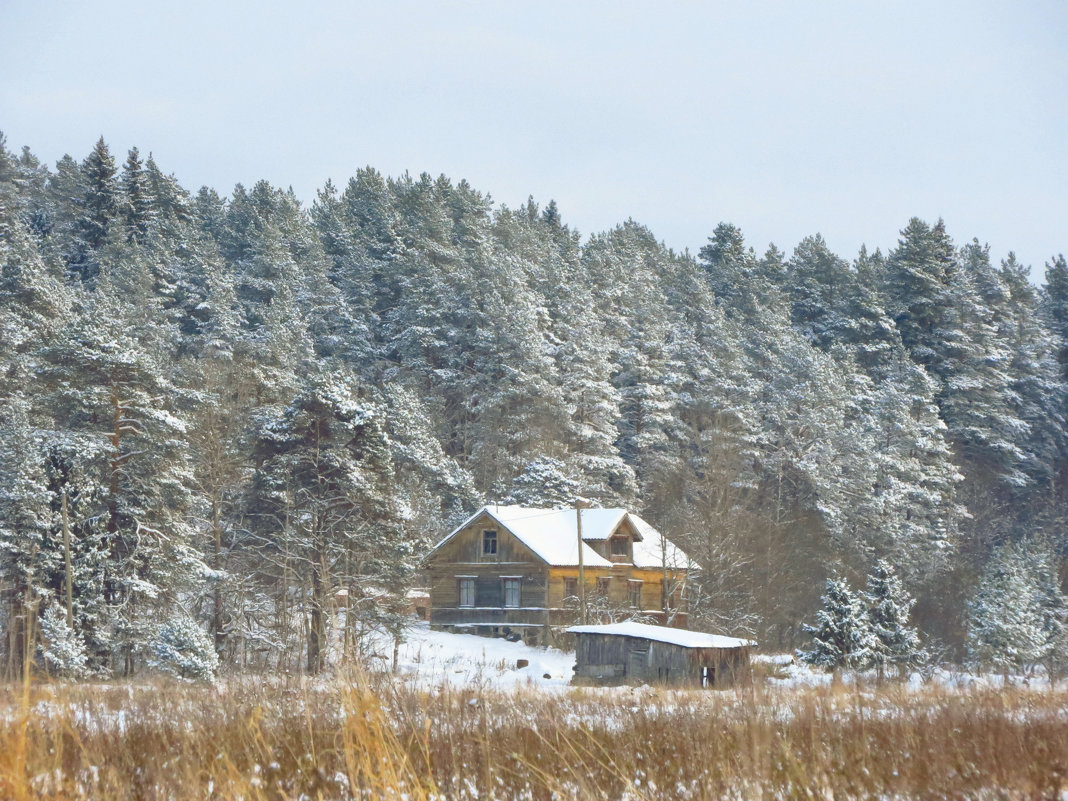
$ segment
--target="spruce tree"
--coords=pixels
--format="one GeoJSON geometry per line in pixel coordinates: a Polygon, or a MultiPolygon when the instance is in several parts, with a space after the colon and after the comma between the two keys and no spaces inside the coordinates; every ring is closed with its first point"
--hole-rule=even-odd
{"type": "Polygon", "coordinates": [[[804,625],[802,630],[812,638],[812,650],[798,652],[799,658],[806,663],[836,673],[842,669],[861,670],[868,668],[875,661],[878,642],[872,629],[863,597],[852,590],[844,578],[836,575],[827,579],[825,594],[820,598],[823,606],[817,613],[815,626],[804,625]]]}
{"type": "Polygon", "coordinates": [[[96,248],[104,243],[117,207],[116,163],[102,137],[82,164],[86,179],[84,231],[85,239],[91,247],[96,248]]]}
{"type": "Polygon", "coordinates": [[[997,668],[1006,674],[1013,670],[1032,670],[1034,666],[1051,658],[1057,661],[1059,652],[1063,647],[1063,629],[1068,607],[1055,579],[1048,553],[1034,544],[1008,543],[993,552],[980,580],[977,590],[968,607],[968,628],[967,643],[970,656],[978,666],[997,668]]]}
{"type": "Polygon", "coordinates": [[[873,651],[873,661],[881,676],[887,667],[894,669],[904,678],[910,668],[923,664],[926,660],[926,655],[920,645],[920,639],[916,628],[909,625],[910,614],[915,601],[906,591],[892,564],[884,559],[879,559],[868,577],[866,599],[871,630],[877,644],[873,651]]]}
{"type": "Polygon", "coordinates": [[[1044,309],[1047,323],[1056,340],[1056,355],[1062,371],[1062,378],[1068,382],[1068,263],[1063,255],[1059,255],[1046,264],[1045,276],[1044,309]]]}
{"type": "Polygon", "coordinates": [[[153,207],[148,180],[138,149],[134,147],[129,152],[119,180],[121,191],[120,211],[126,231],[126,237],[131,240],[143,240],[147,233],[153,212],[153,207]]]}

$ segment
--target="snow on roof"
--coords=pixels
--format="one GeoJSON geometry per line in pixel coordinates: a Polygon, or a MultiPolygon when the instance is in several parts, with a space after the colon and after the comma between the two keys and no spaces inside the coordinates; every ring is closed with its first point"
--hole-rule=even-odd
{"type": "Polygon", "coordinates": [[[659,568],[690,569],[694,567],[688,555],[672,543],[650,524],[635,514],[629,514],[629,518],[642,539],[633,543],[633,561],[636,567],[645,568],[659,568]]]}
{"type": "MultiPolygon", "coordinates": [[[[512,505],[491,504],[483,507],[434,546],[433,552],[484,513],[493,518],[547,563],[554,566],[575,566],[579,563],[575,509],[543,509],[512,505]]],[[[685,568],[690,566],[689,558],[645,521],[621,508],[591,508],[582,510],[583,564],[592,567],[610,567],[613,563],[593,550],[585,541],[607,540],[625,519],[630,519],[638,536],[633,545],[634,563],[636,567],[657,568],[666,565],[670,568],[685,568]]]]}
{"type": "Polygon", "coordinates": [[[631,637],[652,640],[690,648],[734,648],[757,645],[754,641],[680,629],[628,621],[614,624],[578,626],[568,628],[567,632],[579,634],[599,634],[631,637]]]}
{"type": "MultiPolygon", "coordinates": [[[[574,566],[578,564],[578,547],[575,511],[566,509],[558,510],[533,508],[518,506],[490,505],[482,508],[529,548],[550,565],[559,566],[574,566]]],[[[606,539],[626,513],[623,509],[584,509],[582,513],[583,539],[606,539]]],[[[583,562],[585,566],[611,566],[611,562],[598,554],[588,545],[583,543],[583,562]]]]}

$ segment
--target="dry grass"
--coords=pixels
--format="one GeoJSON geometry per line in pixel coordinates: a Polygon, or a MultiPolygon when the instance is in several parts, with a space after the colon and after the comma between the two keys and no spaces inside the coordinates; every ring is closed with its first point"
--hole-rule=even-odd
{"type": "Polygon", "coordinates": [[[1062,798],[1068,789],[1068,692],[864,690],[837,688],[778,690],[761,687],[729,692],[638,690],[503,693],[476,689],[421,692],[362,677],[322,685],[261,687],[245,680],[220,690],[174,684],[14,688],[0,692],[0,799],[175,799],[514,798],[708,799],[715,798],[1062,798]]]}

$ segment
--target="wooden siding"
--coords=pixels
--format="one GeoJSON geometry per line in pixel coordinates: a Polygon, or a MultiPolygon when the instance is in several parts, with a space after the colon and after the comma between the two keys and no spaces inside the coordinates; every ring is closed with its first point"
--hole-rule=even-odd
{"type": "Polygon", "coordinates": [[[716,648],[690,648],[643,638],[596,634],[577,634],[575,679],[581,682],[609,684],[618,683],[658,683],[695,686],[726,686],[749,678],[749,648],[720,649],[716,648]]]}
{"type": "MultiPolygon", "coordinates": [[[[610,577],[608,602],[619,605],[624,605],[630,600],[628,580],[642,580],[641,597],[641,609],[647,611],[660,611],[663,607],[662,599],[664,572],[660,570],[639,569],[628,565],[619,565],[611,568],[599,567],[584,570],[588,595],[597,592],[597,578],[610,577]]],[[[553,567],[548,570],[548,604],[550,608],[562,608],[564,604],[566,579],[571,578],[578,582],[578,567],[553,567]]]]}
{"type": "Polygon", "coordinates": [[[441,626],[474,625],[502,626],[515,625],[545,625],[549,622],[546,610],[548,568],[540,558],[488,515],[483,514],[475,519],[429,558],[426,568],[430,590],[430,623],[441,626]],[[459,607],[459,577],[473,578],[475,582],[475,601],[472,607],[459,607]],[[504,606],[504,578],[518,578],[520,582],[520,604],[518,608],[504,606]],[[482,554],[483,531],[488,529],[497,531],[497,553],[482,554]]]}
{"type": "Polygon", "coordinates": [[[545,562],[487,514],[483,513],[477,517],[432,555],[429,562],[436,565],[448,563],[459,564],[496,564],[501,565],[518,563],[545,566],[545,562]],[[490,529],[497,531],[497,553],[492,555],[482,554],[482,531],[490,529]]]}

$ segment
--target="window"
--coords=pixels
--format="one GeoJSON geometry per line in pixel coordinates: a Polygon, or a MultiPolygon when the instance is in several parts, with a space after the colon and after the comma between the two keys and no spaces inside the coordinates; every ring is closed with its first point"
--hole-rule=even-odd
{"type": "Polygon", "coordinates": [[[458,578],[459,607],[471,607],[475,606],[475,578],[458,578]]]}
{"type": "Polygon", "coordinates": [[[508,608],[516,608],[520,606],[521,591],[520,578],[504,578],[503,581],[504,606],[508,608]]]}
{"type": "Polygon", "coordinates": [[[600,577],[596,579],[596,588],[599,595],[608,596],[611,581],[610,577],[600,577]]]}
{"type": "Polygon", "coordinates": [[[639,580],[628,580],[628,590],[630,606],[634,607],[636,609],[642,609],[642,600],[641,595],[643,582],[639,580]]]}
{"type": "Polygon", "coordinates": [[[578,585],[577,578],[571,577],[564,577],[564,598],[577,597],[578,595],[578,585]]]}
{"type": "Polygon", "coordinates": [[[613,537],[610,541],[610,552],[612,556],[628,556],[628,546],[629,542],[626,538],[620,537],[613,537]]]}
{"type": "Polygon", "coordinates": [[[497,555],[497,530],[483,530],[482,551],[482,555],[497,555]]]}

